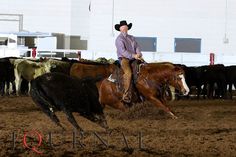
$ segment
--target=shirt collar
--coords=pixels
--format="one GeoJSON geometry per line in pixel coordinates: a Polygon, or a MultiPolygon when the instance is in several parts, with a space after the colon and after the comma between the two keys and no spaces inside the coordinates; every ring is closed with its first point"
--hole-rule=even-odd
{"type": "Polygon", "coordinates": [[[123,32],[120,33],[125,37],[129,36],[128,35],[127,33],[123,32]]]}

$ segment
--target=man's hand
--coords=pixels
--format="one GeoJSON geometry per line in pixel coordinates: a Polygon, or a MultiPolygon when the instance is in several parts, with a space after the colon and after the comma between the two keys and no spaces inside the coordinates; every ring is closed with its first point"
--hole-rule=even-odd
{"type": "Polygon", "coordinates": [[[141,58],[141,54],[134,54],[133,57],[138,60],[142,59],[141,58]]]}

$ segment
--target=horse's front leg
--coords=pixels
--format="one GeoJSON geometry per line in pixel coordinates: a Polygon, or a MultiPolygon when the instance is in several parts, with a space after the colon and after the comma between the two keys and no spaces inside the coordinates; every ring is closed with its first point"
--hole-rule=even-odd
{"type": "Polygon", "coordinates": [[[162,98],[163,96],[163,95],[159,98],[155,97],[158,95],[160,95],[160,94],[157,89],[153,84],[153,86],[149,85],[149,84],[145,79],[141,79],[137,84],[136,86],[140,93],[140,94],[144,96],[146,100],[158,107],[159,107],[167,113],[174,119],[178,119],[177,118],[171,111],[166,105],[165,107],[166,101],[162,98]]]}
{"type": "Polygon", "coordinates": [[[148,98],[147,99],[147,100],[156,106],[161,108],[162,109],[172,117],[170,118],[177,119],[178,117],[174,115],[172,111],[166,106],[165,107],[165,102],[167,101],[163,100],[160,100],[153,96],[152,96],[148,98]]]}

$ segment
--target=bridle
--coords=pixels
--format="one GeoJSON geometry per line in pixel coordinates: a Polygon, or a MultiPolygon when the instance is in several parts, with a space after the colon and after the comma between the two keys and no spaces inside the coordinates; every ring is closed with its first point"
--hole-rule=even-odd
{"type": "Polygon", "coordinates": [[[179,84],[179,80],[180,82],[182,78],[178,75],[183,75],[183,73],[176,73],[174,76],[173,80],[174,84],[176,84],[179,91],[181,88],[181,86],[179,84]]]}

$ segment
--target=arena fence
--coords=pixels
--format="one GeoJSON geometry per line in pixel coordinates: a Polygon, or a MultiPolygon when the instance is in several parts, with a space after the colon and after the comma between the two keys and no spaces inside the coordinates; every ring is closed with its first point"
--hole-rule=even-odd
{"type": "MultiPolygon", "coordinates": [[[[225,66],[232,65],[236,65],[236,55],[234,54],[226,54],[204,53],[191,53],[181,52],[183,53],[177,52],[179,53],[171,52],[143,52],[143,56],[146,62],[171,62],[177,64],[184,64],[187,66],[197,66],[213,64],[224,64],[225,66]]],[[[80,57],[84,59],[95,60],[98,58],[102,57],[108,59],[112,59],[116,60],[117,56],[116,52],[94,52],[86,50],[77,50],[61,49],[58,49],[54,50],[36,50],[35,54],[36,52],[35,58],[44,57],[59,58],[64,57],[77,59],[79,57],[80,59],[80,57]]],[[[30,57],[34,57],[34,49],[28,49],[31,53],[30,57]]]]}
{"type": "MultiPolygon", "coordinates": [[[[177,52],[179,53],[171,52],[143,52],[143,57],[146,62],[171,62],[177,64],[183,64],[187,66],[197,66],[213,64],[224,64],[225,66],[232,65],[236,65],[236,55],[234,54],[227,54],[205,53],[195,53],[177,52]]],[[[41,58],[39,57],[55,58],[59,59],[63,57],[66,57],[72,59],[77,59],[79,60],[81,58],[91,60],[95,60],[98,58],[114,59],[115,60],[117,59],[117,55],[116,52],[94,52],[87,50],[65,49],[56,49],[52,50],[46,49],[38,49],[35,48],[31,49],[20,49],[21,53],[25,55],[21,57],[28,58],[41,58]]]]}

